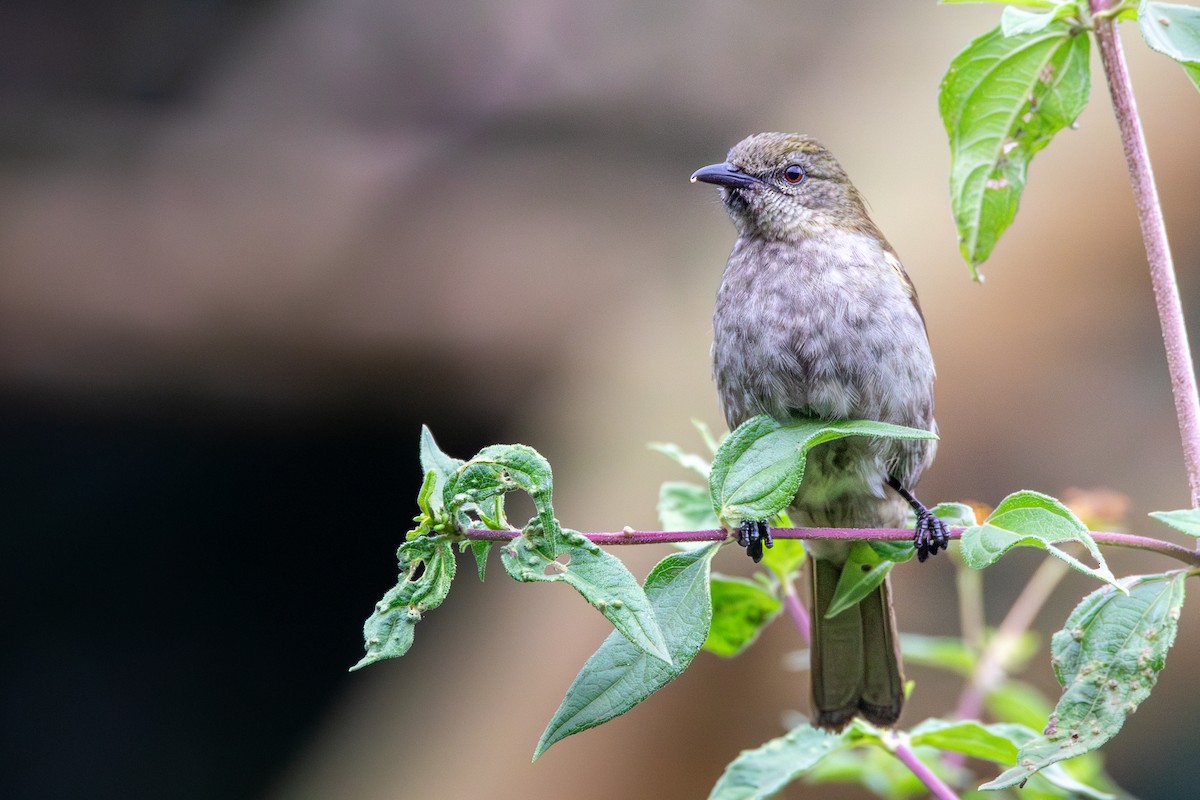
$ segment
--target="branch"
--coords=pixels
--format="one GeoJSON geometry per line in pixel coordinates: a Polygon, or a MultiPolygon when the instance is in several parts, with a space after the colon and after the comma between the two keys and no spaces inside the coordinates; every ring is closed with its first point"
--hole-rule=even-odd
{"type": "Polygon", "coordinates": [[[1192,507],[1200,507],[1200,401],[1174,268],[1144,134],[1137,111],[1128,70],[1114,17],[1107,14],[1114,5],[1113,0],[1090,0],[1096,36],[1121,137],[1148,261],[1172,385],[1175,405],[1191,492],[1192,507]]]}
{"type": "MultiPolygon", "coordinates": [[[[723,529],[667,532],[659,531],[638,531],[628,527],[619,532],[597,532],[580,534],[590,541],[601,546],[720,541],[730,538],[730,534],[723,529]]],[[[775,539],[908,541],[913,539],[913,530],[905,528],[793,528],[774,528],[770,531],[775,539]]],[[[1114,532],[1088,531],[1097,544],[1150,551],[1176,559],[1191,566],[1200,566],[1200,553],[1180,545],[1148,537],[1114,532]]],[[[476,541],[509,541],[522,533],[514,529],[495,530],[480,528],[469,528],[458,532],[459,538],[476,541]]],[[[960,539],[965,527],[949,528],[950,539],[960,539]]]]}

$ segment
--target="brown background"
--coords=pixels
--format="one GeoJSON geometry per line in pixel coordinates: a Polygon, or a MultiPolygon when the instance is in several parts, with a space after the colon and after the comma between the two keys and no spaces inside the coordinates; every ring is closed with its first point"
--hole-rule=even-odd
{"type": "MultiPolygon", "coordinates": [[[[563,587],[512,585],[496,565],[483,587],[464,569],[447,604],[426,618],[410,656],[351,675],[362,619],[394,578],[393,552],[415,507],[417,430],[426,421],[449,452],[463,457],[496,440],[533,444],[555,465],[558,516],[583,531],[653,526],[658,482],[685,476],[644,444],[661,439],[701,448],[688,419],[720,422],[708,372],[711,302],[734,234],[711,188],[688,185],[688,175],[755,130],[799,130],[821,137],[843,161],[919,288],[939,369],[940,458],[919,488],[926,501],[972,498],[992,504],[1016,488],[1114,487],[1130,496],[1132,528],[1161,535],[1143,513],[1188,504],[1166,372],[1129,189],[1101,74],[1077,132],[1064,132],[1035,163],[1018,220],[975,285],[958,257],[947,197],[947,147],[936,109],[936,87],[954,53],[997,21],[997,9],[872,2],[641,3],[134,2],[9,4],[0,14],[0,413],[7,539],[0,774],[12,797],[577,798],[702,796],[736,752],[780,733],[782,709],[804,708],[806,679],[780,668],[797,639],[780,624],[746,657],[727,663],[702,653],[685,677],[629,716],[560,744],[533,767],[528,756],[575,672],[607,632],[603,621],[563,587]]],[[[1189,314],[1196,317],[1200,258],[1200,99],[1177,66],[1148,52],[1129,25],[1125,38],[1189,314]]],[[[1178,798],[1193,774],[1198,625],[1190,607],[1158,690],[1107,751],[1115,776],[1142,798],[1178,798]]],[[[952,633],[958,624],[949,563],[898,569],[896,593],[905,630],[952,633]]],[[[994,624],[1038,559],[1020,553],[984,576],[994,624]]],[[[917,692],[906,722],[946,711],[958,683],[914,668],[917,692]]],[[[1051,633],[1090,583],[1071,576],[1039,626],[1051,633]]],[[[1161,570],[1161,559],[1114,552],[1117,572],[1161,570]]],[[[622,553],[641,576],[664,552],[622,553]]],[[[1029,679],[1054,686],[1044,655],[1029,679]]]]}

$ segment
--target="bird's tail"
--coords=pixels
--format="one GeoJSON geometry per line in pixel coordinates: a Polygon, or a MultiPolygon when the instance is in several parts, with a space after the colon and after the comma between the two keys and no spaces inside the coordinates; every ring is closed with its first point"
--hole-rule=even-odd
{"type": "Polygon", "coordinates": [[[901,712],[904,696],[904,680],[900,662],[898,640],[890,596],[890,583],[887,579],[857,605],[828,620],[825,616],[841,573],[841,567],[828,559],[810,559],[810,572],[812,579],[812,618],[811,669],[814,722],[818,727],[841,731],[856,714],[875,724],[889,726],[895,723],[901,712]]]}

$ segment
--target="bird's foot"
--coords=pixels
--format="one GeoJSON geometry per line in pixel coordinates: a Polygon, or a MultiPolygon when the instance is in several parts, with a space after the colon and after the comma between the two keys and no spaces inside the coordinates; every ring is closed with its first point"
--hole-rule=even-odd
{"type": "Polygon", "coordinates": [[[738,544],[744,548],[755,563],[760,562],[763,556],[764,546],[768,548],[773,547],[773,539],[767,520],[744,520],[739,527],[738,544]]]}
{"type": "Polygon", "coordinates": [[[924,562],[930,555],[936,555],[939,550],[947,550],[949,541],[949,530],[945,522],[923,507],[917,513],[917,521],[914,532],[914,545],[919,563],[924,562]]]}
{"type": "Polygon", "coordinates": [[[913,543],[919,562],[924,562],[928,557],[948,548],[949,538],[949,530],[945,522],[937,517],[905,488],[898,478],[890,475],[887,479],[887,484],[907,502],[916,514],[916,525],[914,531],[913,543]]]}

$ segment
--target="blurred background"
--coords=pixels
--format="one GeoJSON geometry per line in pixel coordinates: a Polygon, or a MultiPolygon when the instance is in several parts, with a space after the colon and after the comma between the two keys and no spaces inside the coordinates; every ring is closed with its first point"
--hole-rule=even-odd
{"type": "MultiPolygon", "coordinates": [[[[969,498],[992,504],[1014,489],[1114,488],[1128,495],[1133,529],[1162,536],[1143,513],[1189,503],[1156,318],[1118,138],[1099,71],[1089,109],[1036,160],[1018,218],[975,284],[958,256],[947,196],[948,151],[936,108],[936,88],[952,56],[998,20],[997,9],[874,2],[485,2],[114,0],[101,4],[12,0],[0,8],[0,436],[5,544],[0,661],[0,794],[14,798],[517,798],[702,797],[735,754],[782,732],[781,710],[806,707],[807,678],[782,669],[797,637],[779,624],[747,656],[728,662],[701,653],[687,675],[626,717],[558,745],[531,767],[532,748],[578,668],[607,633],[606,623],[563,586],[515,586],[496,565],[482,586],[465,564],[447,604],[426,616],[409,656],[348,675],[361,653],[361,622],[395,579],[394,552],[416,508],[418,426],[428,423],[446,451],[464,458],[490,442],[524,441],[554,464],[558,516],[581,531],[654,526],[658,483],[686,476],[644,444],[663,439],[701,450],[691,417],[721,428],[708,367],[711,304],[734,233],[711,187],[688,185],[688,175],[752,131],[798,129],[823,139],[841,159],[918,285],[939,370],[940,457],[918,492],[928,502],[969,498]]],[[[1189,314],[1200,319],[1200,100],[1177,65],[1149,53],[1131,27],[1124,33],[1189,314]]],[[[1157,691],[1106,751],[1112,775],[1141,798],[1180,798],[1194,781],[1200,618],[1190,607],[1157,691]]],[[[957,631],[952,565],[941,560],[895,574],[901,627],[931,634],[957,631]]],[[[1017,554],[983,576],[995,624],[1039,559],[1017,554]]],[[[907,722],[950,709],[960,686],[938,674],[912,668],[918,687],[907,722]]],[[[1070,576],[1039,625],[1051,633],[1091,584],[1070,576]]],[[[1117,573],[1164,569],[1160,558],[1111,552],[1117,573]]],[[[641,577],[663,550],[621,553],[641,577]]],[[[1054,677],[1043,654],[1028,675],[1051,691],[1054,677]]],[[[829,786],[794,796],[863,796],[829,786]]],[[[741,570],[737,553],[722,553],[717,569],[741,570]]]]}

